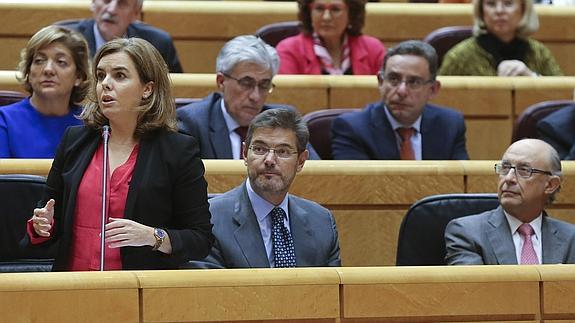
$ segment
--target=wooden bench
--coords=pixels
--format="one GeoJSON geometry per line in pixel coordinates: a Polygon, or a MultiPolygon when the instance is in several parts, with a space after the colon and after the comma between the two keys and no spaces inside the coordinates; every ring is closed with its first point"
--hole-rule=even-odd
{"type": "MultiPolygon", "coordinates": [[[[467,147],[471,159],[498,159],[511,141],[513,124],[519,114],[532,104],[543,101],[562,99],[571,99],[575,85],[575,77],[514,78],[445,76],[438,79],[443,83],[439,95],[431,102],[457,109],[464,114],[467,130],[467,147]]],[[[321,109],[334,108],[362,108],[369,103],[381,100],[375,76],[320,76],[298,75],[278,75],[274,80],[277,89],[268,97],[268,102],[294,105],[303,114],[321,109]]],[[[201,98],[216,90],[215,74],[172,74],[173,86],[174,97],[201,98]]],[[[16,80],[14,71],[0,71],[0,90],[24,91],[16,80]]]]}
{"type": "MultiPolygon", "coordinates": [[[[493,170],[494,161],[307,161],[303,170],[296,178],[290,190],[291,193],[317,202],[332,210],[337,222],[343,265],[348,266],[374,266],[395,264],[398,234],[401,221],[410,205],[422,198],[431,195],[447,193],[476,193],[495,192],[497,188],[497,178],[493,170]]],[[[205,160],[206,176],[210,193],[220,193],[225,192],[239,185],[246,177],[246,170],[242,161],[235,160],[205,160]]],[[[575,162],[563,162],[564,183],[550,212],[552,216],[575,223],[575,162]]],[[[20,160],[0,159],[0,173],[18,173],[47,175],[52,160],[20,160]]]]}
{"type": "Polygon", "coordinates": [[[527,266],[502,266],[372,267],[265,269],[140,271],[5,274],[0,276],[0,306],[5,322],[31,321],[46,322],[275,322],[280,320],[299,323],[406,322],[536,322],[571,322],[575,317],[575,273],[575,265],[549,265],[527,266]]]}
{"type": "Polygon", "coordinates": [[[117,271],[96,274],[87,272],[57,273],[5,273],[0,276],[0,307],[3,322],[139,322],[139,286],[137,278],[132,272],[125,272],[117,271]]]}
{"type": "MultiPolygon", "coordinates": [[[[214,73],[216,55],[226,41],[238,35],[254,33],[260,27],[273,22],[297,20],[297,7],[295,2],[229,1],[145,1],[142,21],[167,31],[172,35],[185,71],[196,73],[214,73]]],[[[380,39],[388,47],[406,39],[421,39],[435,29],[446,26],[472,24],[472,7],[468,4],[377,3],[368,3],[366,21],[364,32],[380,39]]],[[[0,3],[0,14],[5,20],[0,31],[0,69],[13,69],[17,65],[20,50],[26,43],[30,36],[43,27],[59,20],[90,17],[89,1],[85,0],[72,1],[60,0],[31,0],[23,2],[16,0],[5,0],[0,3]]],[[[575,49],[575,27],[572,23],[575,12],[575,7],[535,6],[540,18],[541,28],[533,37],[543,42],[549,47],[559,62],[565,75],[575,75],[575,65],[571,63],[571,54],[575,49]]]]}

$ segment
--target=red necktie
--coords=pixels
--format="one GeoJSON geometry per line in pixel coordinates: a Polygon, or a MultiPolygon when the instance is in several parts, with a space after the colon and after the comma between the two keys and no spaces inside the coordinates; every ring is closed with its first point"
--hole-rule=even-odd
{"type": "Polygon", "coordinates": [[[404,128],[398,128],[397,131],[399,134],[401,138],[400,152],[400,156],[401,160],[415,160],[415,156],[412,145],[411,141],[411,137],[412,137],[414,133],[414,129],[412,128],[406,128],[402,127],[404,128]]]}
{"type": "Polygon", "coordinates": [[[243,159],[243,144],[246,138],[248,127],[246,126],[239,126],[233,131],[236,132],[240,137],[240,158],[238,159],[243,159]]]}

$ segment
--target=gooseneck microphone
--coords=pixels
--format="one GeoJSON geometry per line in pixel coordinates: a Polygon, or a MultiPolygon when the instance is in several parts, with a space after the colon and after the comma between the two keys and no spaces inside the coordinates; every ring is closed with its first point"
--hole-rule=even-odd
{"type": "Polygon", "coordinates": [[[108,148],[108,144],[110,136],[110,128],[108,125],[104,125],[102,129],[103,147],[103,153],[102,176],[102,196],[101,217],[100,250],[100,271],[104,271],[105,245],[105,229],[107,210],[107,201],[108,167],[109,163],[108,148]]]}

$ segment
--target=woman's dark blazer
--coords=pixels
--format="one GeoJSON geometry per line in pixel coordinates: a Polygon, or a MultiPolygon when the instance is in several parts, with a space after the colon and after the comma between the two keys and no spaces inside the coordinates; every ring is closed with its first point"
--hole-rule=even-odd
{"type": "MultiPolygon", "coordinates": [[[[150,269],[173,269],[189,260],[202,259],[209,253],[214,239],[211,230],[209,206],[207,199],[207,184],[204,178],[204,167],[201,160],[197,142],[193,137],[163,130],[157,130],[142,138],[134,171],[129,187],[126,203],[124,218],[153,227],[163,228],[167,231],[172,247],[172,254],[168,255],[158,251],[153,251],[151,246],[121,248],[121,257],[123,268],[127,270],[150,269]]],[[[101,133],[89,127],[77,126],[68,128],[58,148],[48,177],[42,205],[52,197],[55,201],[55,212],[53,238],[46,243],[53,243],[59,240],[59,245],[53,271],[67,270],[71,249],[71,241],[77,190],[84,173],[100,141],[101,133]]]]}

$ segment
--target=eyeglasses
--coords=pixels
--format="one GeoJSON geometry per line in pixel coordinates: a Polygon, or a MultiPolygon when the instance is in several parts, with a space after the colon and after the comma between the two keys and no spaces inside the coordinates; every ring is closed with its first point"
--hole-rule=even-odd
{"type": "Polygon", "coordinates": [[[278,157],[282,159],[288,159],[292,157],[292,155],[297,154],[297,151],[293,151],[292,149],[285,147],[275,148],[271,148],[261,145],[252,145],[249,148],[255,155],[260,156],[265,156],[269,153],[272,152],[278,157]]]}
{"type": "Polygon", "coordinates": [[[275,86],[270,79],[265,79],[258,82],[253,78],[248,76],[238,79],[226,73],[221,73],[226,77],[236,81],[243,90],[248,91],[252,91],[255,89],[256,85],[260,91],[268,93],[272,93],[275,86]]]}
{"type": "Polygon", "coordinates": [[[398,87],[403,83],[411,90],[420,90],[424,85],[429,84],[436,81],[431,79],[429,80],[425,80],[421,78],[415,77],[407,78],[404,80],[398,75],[393,74],[387,75],[380,75],[381,79],[386,82],[392,87],[398,87]]]}
{"type": "Polygon", "coordinates": [[[533,173],[538,173],[552,176],[553,174],[551,172],[538,169],[525,166],[513,166],[507,163],[496,163],[495,166],[495,171],[498,175],[503,176],[507,176],[511,169],[514,169],[516,176],[523,178],[530,178],[533,173]]]}
{"type": "Polygon", "coordinates": [[[310,11],[311,9],[312,14],[321,16],[324,15],[325,11],[328,10],[331,17],[338,17],[342,15],[345,10],[345,5],[341,4],[336,4],[328,3],[324,4],[320,3],[313,3],[309,5],[310,11]]]}

